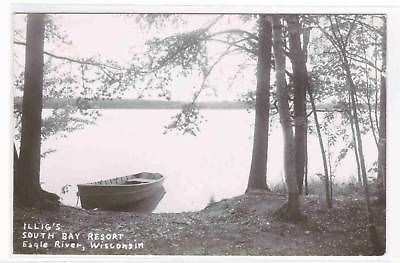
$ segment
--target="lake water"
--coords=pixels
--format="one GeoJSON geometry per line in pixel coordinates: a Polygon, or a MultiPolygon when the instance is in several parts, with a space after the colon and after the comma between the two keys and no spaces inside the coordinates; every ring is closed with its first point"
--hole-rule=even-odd
{"type": "MultiPolygon", "coordinates": [[[[95,124],[70,134],[65,138],[51,138],[43,143],[43,149],[51,148],[56,150],[41,161],[41,180],[46,190],[60,194],[64,204],[77,205],[76,184],[84,183],[142,172],[159,172],[166,177],[164,184],[166,194],[154,212],[175,212],[200,210],[207,205],[211,197],[216,201],[242,194],[246,189],[251,160],[254,113],[249,113],[245,110],[203,110],[202,113],[207,121],[201,125],[201,131],[197,136],[181,135],[174,133],[163,134],[164,126],[169,124],[171,117],[179,111],[173,110],[111,110],[102,110],[102,115],[95,124]],[[67,194],[61,194],[61,188],[69,183],[72,187],[67,194]]],[[[282,139],[281,130],[277,123],[271,129],[268,159],[268,183],[272,185],[283,181],[282,163],[282,139]]],[[[315,136],[309,136],[309,176],[323,171],[318,142],[315,136]]],[[[336,180],[343,181],[356,175],[354,154],[350,151],[336,171],[336,180]]],[[[364,139],[367,163],[370,168],[377,155],[376,148],[369,134],[364,139]]]]}

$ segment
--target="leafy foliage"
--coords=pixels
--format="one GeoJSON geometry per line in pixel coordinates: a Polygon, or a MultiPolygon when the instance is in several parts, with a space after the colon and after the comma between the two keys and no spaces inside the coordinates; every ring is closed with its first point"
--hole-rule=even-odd
{"type": "MultiPolygon", "coordinates": [[[[218,31],[212,30],[214,26],[225,18],[229,22],[229,16],[220,16],[209,16],[210,20],[201,27],[188,32],[178,33],[165,37],[157,37],[151,40],[146,43],[147,48],[145,58],[141,59],[141,67],[144,75],[143,79],[145,82],[144,89],[157,90],[159,96],[169,100],[171,97],[171,88],[175,80],[195,76],[200,76],[204,80],[198,85],[193,85],[193,87],[186,87],[194,90],[192,104],[194,105],[200,94],[206,89],[211,89],[215,94],[217,91],[213,85],[208,85],[207,80],[218,63],[224,58],[231,54],[242,52],[247,55],[249,59],[254,60],[257,46],[257,42],[251,32],[235,29],[231,29],[218,31]],[[209,42],[214,42],[221,43],[227,47],[219,54],[210,54],[208,48],[209,42]]],[[[185,107],[181,113],[174,117],[175,121],[169,126],[169,129],[177,129],[189,134],[196,134],[200,123],[194,123],[190,126],[188,121],[198,121],[202,119],[200,116],[194,117],[198,112],[192,107],[185,107]],[[193,127],[192,133],[187,131],[193,127]],[[183,118],[183,116],[191,116],[188,118],[183,118]],[[179,125],[184,125],[180,128],[179,129],[179,125]]],[[[139,19],[146,20],[150,19],[149,24],[155,23],[159,26],[163,23],[170,25],[177,22],[170,20],[171,16],[156,15],[140,17],[139,19]]],[[[233,78],[229,79],[229,85],[232,85],[236,78],[249,66],[255,66],[248,63],[238,66],[238,70],[233,78]]],[[[251,20],[253,16],[243,16],[244,22],[251,20]]],[[[186,16],[182,14],[182,19],[186,16]]]]}
{"type": "MultiPolygon", "coordinates": [[[[333,145],[340,137],[346,146],[340,150],[335,162],[339,162],[345,158],[348,149],[354,147],[349,135],[349,114],[351,110],[349,100],[349,88],[342,65],[340,49],[335,40],[338,36],[343,36],[342,43],[349,57],[352,77],[357,89],[356,94],[359,121],[361,133],[365,134],[370,131],[375,135],[378,125],[377,121],[379,84],[378,78],[382,61],[382,17],[371,15],[308,15],[303,18],[310,26],[318,29],[313,31],[309,55],[311,67],[311,83],[316,96],[316,100],[320,103],[334,103],[340,106],[340,122],[334,127],[328,128],[329,124],[324,124],[323,130],[327,133],[329,143],[333,145]],[[339,126],[342,130],[338,132],[339,126]]],[[[332,123],[335,119],[324,116],[324,122],[332,123]]]]}
{"type": "MultiPolygon", "coordinates": [[[[65,137],[68,133],[94,123],[100,114],[97,110],[89,109],[90,101],[99,100],[109,100],[113,98],[120,97],[129,88],[134,86],[139,74],[136,65],[133,64],[129,67],[121,67],[117,62],[110,60],[102,62],[99,57],[83,58],[78,58],[66,57],[58,55],[45,51],[44,75],[43,88],[43,99],[66,99],[75,98],[74,103],[59,105],[51,110],[50,114],[44,114],[42,124],[42,142],[52,136],[58,136],[65,137]]],[[[45,46],[49,44],[60,46],[66,46],[71,44],[66,35],[56,23],[56,15],[47,15],[45,27],[45,46]]],[[[14,109],[16,131],[15,136],[17,142],[20,138],[20,133],[22,105],[21,100],[16,99],[14,109]]],[[[24,84],[24,72],[22,67],[15,70],[14,83],[15,90],[22,93],[24,84]]],[[[20,31],[16,31],[15,36],[15,43],[18,45],[24,45],[24,37],[20,31]]],[[[44,156],[53,151],[49,150],[41,154],[44,156]]],[[[19,58],[15,57],[17,64],[19,58]]]]}
{"type": "Polygon", "coordinates": [[[172,130],[176,130],[184,134],[188,133],[194,136],[200,131],[200,125],[204,120],[203,114],[201,115],[199,107],[194,103],[190,103],[184,105],[181,112],[174,116],[172,123],[165,127],[165,133],[172,130]]]}

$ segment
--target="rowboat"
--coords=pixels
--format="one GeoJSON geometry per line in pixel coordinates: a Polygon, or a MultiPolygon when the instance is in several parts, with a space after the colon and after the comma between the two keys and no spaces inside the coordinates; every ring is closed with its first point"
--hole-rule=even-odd
{"type": "Polygon", "coordinates": [[[165,191],[162,185],[165,177],[158,173],[151,173],[143,172],[141,173],[105,180],[84,184],[78,184],[78,196],[80,197],[82,209],[92,209],[96,208],[104,210],[125,210],[134,211],[136,206],[143,208],[143,203],[150,202],[159,202],[164,194],[165,191]]]}

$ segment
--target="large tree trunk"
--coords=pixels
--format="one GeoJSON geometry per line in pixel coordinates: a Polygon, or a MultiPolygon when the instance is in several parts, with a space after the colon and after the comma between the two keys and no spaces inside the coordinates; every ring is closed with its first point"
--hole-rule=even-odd
{"type": "Polygon", "coordinates": [[[22,122],[21,139],[20,154],[18,162],[18,173],[15,191],[18,200],[22,205],[31,206],[36,205],[38,200],[42,200],[48,197],[53,201],[58,202],[58,198],[53,194],[42,191],[40,184],[40,169],[41,127],[42,101],[43,81],[43,55],[44,43],[45,15],[41,14],[29,14],[27,20],[27,30],[25,58],[25,72],[24,89],[22,113],[22,122]]]}
{"type": "MultiPolygon", "coordinates": [[[[14,142],[13,144],[13,184],[14,192],[17,188],[18,178],[18,159],[19,161],[18,153],[14,142]]],[[[16,194],[14,194],[14,204],[18,203],[18,195],[16,194]]]]}
{"type": "Polygon", "coordinates": [[[294,111],[295,119],[294,117],[295,131],[295,166],[298,189],[300,194],[302,194],[305,168],[305,151],[304,151],[306,139],[305,140],[306,130],[306,89],[307,73],[306,71],[304,54],[302,49],[300,37],[300,30],[299,15],[290,15],[287,20],[288,24],[290,55],[290,59],[292,63],[294,87],[294,111]]]}
{"type": "Polygon", "coordinates": [[[259,22],[259,35],[257,73],[256,106],[255,104],[255,122],[253,148],[251,166],[249,178],[246,192],[256,189],[268,189],[266,179],[267,163],[268,141],[269,117],[270,78],[271,60],[272,34],[272,28],[271,23],[266,15],[260,15],[259,22]]]}
{"type": "Polygon", "coordinates": [[[298,189],[295,171],[295,163],[293,131],[290,117],[288,100],[289,96],[285,76],[285,56],[283,51],[282,30],[279,15],[273,15],[273,42],[275,62],[276,81],[277,85],[278,108],[281,127],[282,127],[284,147],[284,169],[288,191],[288,202],[279,210],[280,216],[281,216],[287,219],[296,220],[303,218],[300,208],[299,192],[298,189]]]}
{"type": "Polygon", "coordinates": [[[385,204],[386,196],[386,76],[385,78],[386,70],[386,20],[384,17],[384,29],[385,29],[383,37],[383,44],[382,51],[383,49],[382,58],[382,66],[383,72],[381,78],[380,99],[379,112],[380,110],[379,121],[379,133],[378,156],[378,174],[377,179],[379,195],[379,201],[385,204]]]}

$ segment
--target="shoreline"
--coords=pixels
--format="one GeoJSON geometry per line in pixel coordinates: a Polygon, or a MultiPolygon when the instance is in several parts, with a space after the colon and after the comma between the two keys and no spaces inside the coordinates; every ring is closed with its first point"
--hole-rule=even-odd
{"type": "MultiPolygon", "coordinates": [[[[308,218],[305,222],[295,223],[278,220],[273,214],[286,200],[286,195],[266,192],[243,195],[209,204],[205,209],[195,212],[169,213],[153,213],[149,214],[128,212],[91,211],[65,206],[55,211],[17,208],[14,212],[14,254],[75,255],[259,255],[264,256],[275,255],[333,255],[337,256],[352,255],[369,255],[368,233],[364,226],[366,220],[363,200],[335,199],[335,208],[326,210],[319,196],[303,197],[303,209],[308,218]],[[55,230],[54,238],[49,240],[45,238],[29,239],[22,238],[23,224],[59,224],[60,230],[55,230]],[[24,241],[44,242],[49,241],[60,241],[60,248],[50,244],[48,247],[22,247],[24,241]]],[[[381,240],[385,238],[385,215],[383,207],[374,206],[381,240]]]]}

